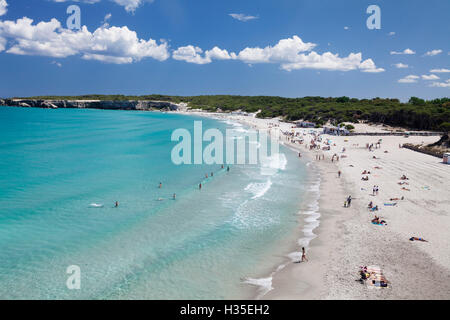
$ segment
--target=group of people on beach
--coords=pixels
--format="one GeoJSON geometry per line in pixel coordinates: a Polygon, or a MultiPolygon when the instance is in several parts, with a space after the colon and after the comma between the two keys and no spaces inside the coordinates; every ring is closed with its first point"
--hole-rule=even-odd
{"type": "MultiPolygon", "coordinates": [[[[361,278],[357,281],[365,282],[367,280],[372,285],[378,287],[388,287],[388,282],[382,273],[381,269],[373,268],[361,267],[360,274],[361,278]]],[[[376,225],[383,226],[387,226],[387,221],[378,215],[373,215],[375,216],[371,219],[371,223],[376,225]]],[[[367,143],[365,148],[369,151],[373,151],[373,149],[381,149],[382,138],[375,143],[367,143]]],[[[314,135],[314,137],[309,147],[311,150],[316,149],[321,149],[318,137],[314,135]]],[[[368,181],[372,171],[365,169],[361,174],[363,175],[362,180],[364,181],[368,181]]],[[[379,211],[379,206],[370,201],[368,208],[371,212],[375,212],[379,211]]],[[[351,207],[352,201],[354,199],[350,194],[344,202],[344,207],[351,207]]],[[[400,185],[408,184],[409,179],[405,174],[400,177],[400,185]]],[[[378,185],[374,185],[372,189],[372,196],[378,196],[380,189],[378,185]]],[[[428,241],[420,237],[413,236],[408,239],[411,241],[428,242],[428,241]]],[[[301,258],[300,262],[308,261],[305,252],[305,248],[302,246],[301,258]]],[[[390,201],[396,201],[405,200],[404,196],[399,197],[394,197],[390,198],[390,201]]],[[[325,155],[316,153],[315,158],[317,160],[325,159],[325,155]]],[[[331,159],[331,163],[336,159],[338,162],[339,158],[338,154],[334,154],[331,159]]],[[[394,206],[398,203],[385,203],[385,206],[394,206]]],[[[340,178],[342,173],[339,169],[337,176],[340,178]]],[[[378,160],[378,158],[374,154],[373,159],[378,160]]],[[[376,165],[375,169],[383,169],[376,165]]],[[[304,148],[308,148],[307,143],[304,148]]],[[[346,152],[344,148],[342,152],[346,152]]],[[[407,189],[403,187],[402,190],[407,189]]],[[[350,167],[354,167],[351,164],[350,167]]]]}

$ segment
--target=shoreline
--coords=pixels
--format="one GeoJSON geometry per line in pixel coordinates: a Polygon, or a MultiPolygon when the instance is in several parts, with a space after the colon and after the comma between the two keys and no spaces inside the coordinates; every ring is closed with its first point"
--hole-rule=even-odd
{"type": "MultiPolygon", "coordinates": [[[[297,224],[298,230],[294,232],[290,246],[280,250],[280,254],[284,257],[284,262],[273,266],[271,272],[258,278],[250,278],[242,283],[255,287],[255,293],[252,298],[256,300],[265,299],[292,299],[291,296],[299,293],[297,292],[288,293],[287,286],[284,282],[289,283],[294,278],[298,278],[296,274],[292,275],[291,272],[296,270],[297,262],[301,257],[299,250],[302,246],[309,248],[317,248],[319,240],[317,239],[321,234],[322,225],[324,220],[329,220],[330,218],[321,214],[321,199],[320,195],[323,190],[323,174],[322,169],[313,160],[312,152],[295,144],[285,141],[280,141],[284,146],[292,152],[296,153],[301,152],[305,166],[313,168],[312,172],[307,172],[308,180],[311,180],[312,176],[318,176],[315,185],[308,184],[307,187],[318,187],[315,193],[309,191],[304,202],[297,215],[297,224]],[[311,219],[310,215],[317,216],[311,219]],[[310,194],[316,193],[316,197],[310,194]]],[[[240,123],[254,129],[268,129],[266,127],[246,121],[224,113],[209,113],[201,111],[190,111],[186,112],[174,112],[180,114],[197,116],[240,123]]],[[[311,272],[305,272],[308,276],[306,281],[303,275],[298,279],[301,284],[300,287],[306,299],[316,292],[310,289],[317,287],[317,282],[312,283],[309,281],[311,272]]],[[[311,270],[315,270],[318,265],[311,263],[307,263],[311,270]]]]}
{"type": "MultiPolygon", "coordinates": [[[[320,228],[322,216],[319,212],[320,192],[322,181],[320,170],[313,161],[312,156],[308,153],[304,154],[305,149],[302,149],[297,145],[282,140],[281,144],[286,148],[295,153],[302,152],[303,158],[306,167],[310,166],[315,167],[313,172],[307,172],[307,179],[311,180],[312,176],[319,176],[314,185],[309,184],[304,186],[313,187],[318,187],[316,192],[312,191],[308,191],[302,206],[297,214],[297,225],[303,227],[292,234],[292,243],[278,252],[282,256],[284,261],[279,264],[273,266],[267,273],[254,278],[246,278],[241,284],[254,287],[254,293],[250,299],[258,300],[263,299],[271,299],[272,292],[279,292],[274,286],[278,287],[278,283],[273,280],[277,279],[279,274],[290,268],[294,262],[300,260],[299,248],[302,246],[308,247],[312,241],[319,236],[315,232],[320,228]],[[310,221],[306,221],[311,213],[318,216],[310,221]],[[308,224],[316,224],[313,228],[306,230],[308,224]],[[318,192],[317,196],[310,195],[318,192]],[[310,208],[313,206],[317,208],[310,208]]],[[[211,113],[200,111],[178,111],[173,113],[185,115],[204,117],[221,121],[227,121],[239,123],[253,129],[268,129],[239,119],[224,113],[211,113]]],[[[307,286],[307,282],[303,283],[307,286]]]]}
{"type": "MultiPolygon", "coordinates": [[[[399,144],[410,142],[418,143],[422,142],[431,143],[437,141],[438,137],[417,136],[407,138],[396,136],[339,136],[322,135],[323,139],[332,139],[331,151],[318,151],[326,156],[324,161],[312,161],[315,152],[300,147],[301,154],[311,162],[321,177],[319,205],[320,223],[314,231],[315,236],[307,248],[308,263],[288,263],[280,270],[272,271],[272,290],[260,298],[265,299],[285,299],[289,300],[332,299],[450,299],[450,240],[446,235],[450,226],[450,200],[444,184],[450,180],[450,169],[435,157],[403,148],[399,148],[399,144]],[[389,282],[389,288],[374,291],[357,281],[359,266],[377,265],[381,267],[389,282]],[[374,215],[366,207],[371,200],[381,209],[375,213],[388,221],[388,226],[377,226],[370,223],[374,215]],[[369,151],[364,147],[366,143],[376,143],[380,137],[383,141],[379,149],[369,151]],[[402,174],[406,174],[410,178],[408,188],[397,185],[402,174]],[[385,206],[391,197],[406,197],[394,206],[385,206]],[[408,241],[411,236],[422,237],[430,241],[426,243],[408,241]],[[354,200],[350,208],[344,208],[343,202],[351,194],[354,200]],[[369,182],[361,180],[363,170],[372,171],[369,182]],[[370,191],[373,185],[380,186],[380,195],[373,197],[370,191]],[[336,154],[343,156],[339,162],[330,162],[331,155],[336,154]],[[336,177],[339,170],[343,172],[341,178],[336,177]]],[[[261,119],[223,114],[210,114],[202,112],[186,112],[192,114],[240,122],[259,129],[266,129],[275,119],[261,119]]],[[[305,217],[299,214],[299,240],[304,237],[305,217]]],[[[278,122],[283,131],[289,130],[291,124],[278,122]]],[[[285,143],[287,147],[298,149],[299,144],[285,143]]],[[[291,247],[300,249],[298,242],[291,247]]],[[[312,137],[305,134],[305,142],[312,137]]]]}

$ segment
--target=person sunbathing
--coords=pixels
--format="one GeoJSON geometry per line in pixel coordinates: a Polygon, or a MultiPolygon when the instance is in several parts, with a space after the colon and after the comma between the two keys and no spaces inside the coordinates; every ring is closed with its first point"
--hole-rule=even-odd
{"type": "Polygon", "coordinates": [[[391,198],[390,201],[395,201],[404,200],[404,196],[400,197],[402,198],[391,198]]]}
{"type": "Polygon", "coordinates": [[[428,242],[428,241],[422,238],[414,237],[412,237],[408,240],[413,241],[415,241],[428,242]]]}
{"type": "Polygon", "coordinates": [[[405,176],[407,175],[404,175],[399,179],[404,180],[408,180],[410,179],[405,176]]]}
{"type": "Polygon", "coordinates": [[[362,179],[360,180],[365,181],[369,181],[369,177],[367,175],[366,177],[362,177],[362,179]]]}
{"type": "Polygon", "coordinates": [[[368,208],[371,209],[373,208],[373,202],[372,201],[368,204],[368,208]]]}
{"type": "Polygon", "coordinates": [[[385,220],[381,220],[378,216],[374,216],[376,217],[372,220],[372,223],[379,225],[385,225],[386,223],[386,221],[385,220]]]}

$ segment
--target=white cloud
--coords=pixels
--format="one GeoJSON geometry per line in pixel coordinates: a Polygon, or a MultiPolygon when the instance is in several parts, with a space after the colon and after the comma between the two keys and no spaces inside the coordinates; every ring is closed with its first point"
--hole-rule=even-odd
{"type": "Polygon", "coordinates": [[[433,69],[429,71],[432,73],[450,73],[450,69],[447,69],[443,68],[441,69],[433,69]]]}
{"type": "Polygon", "coordinates": [[[258,17],[244,14],[240,13],[239,14],[233,13],[230,14],[230,16],[235,19],[240,21],[245,22],[256,19],[258,19],[258,17]]]}
{"type": "Polygon", "coordinates": [[[405,68],[409,68],[410,67],[406,64],[400,63],[396,63],[398,64],[394,64],[395,67],[399,69],[405,68]]]}
{"type": "Polygon", "coordinates": [[[361,53],[352,53],[345,57],[339,57],[339,55],[328,52],[320,54],[312,50],[317,44],[304,42],[297,35],[290,38],[281,40],[274,46],[268,46],[264,48],[256,47],[252,48],[248,47],[244,49],[237,54],[215,47],[211,50],[204,53],[202,49],[191,45],[179,48],[173,52],[173,58],[177,60],[182,60],[190,63],[201,64],[205,64],[210,63],[214,60],[239,60],[250,65],[261,63],[275,63],[280,64],[281,69],[288,71],[300,69],[311,69],[334,70],[343,71],[358,70],[369,73],[377,73],[385,71],[383,68],[377,68],[373,60],[369,59],[363,61],[361,53]]]}
{"type": "Polygon", "coordinates": [[[416,53],[416,52],[408,48],[400,52],[395,51],[391,51],[390,54],[393,55],[412,55],[416,53]]]}
{"type": "Polygon", "coordinates": [[[421,76],[423,80],[438,80],[441,78],[436,75],[432,74],[429,75],[423,75],[421,76]]]}
{"type": "Polygon", "coordinates": [[[450,79],[449,79],[444,82],[433,82],[431,85],[430,83],[430,87],[437,87],[446,88],[450,88],[450,79]]]}
{"type": "Polygon", "coordinates": [[[123,6],[127,12],[133,12],[144,3],[147,2],[153,2],[153,0],[112,0],[117,4],[123,6]]]}
{"type": "Polygon", "coordinates": [[[0,52],[4,51],[6,48],[6,46],[7,42],[5,38],[0,37],[0,52]]]}
{"type": "Polygon", "coordinates": [[[258,63],[281,62],[295,62],[298,57],[300,52],[307,52],[311,50],[318,45],[311,43],[306,43],[302,41],[302,39],[297,36],[293,36],[292,38],[284,39],[280,40],[275,46],[268,46],[264,48],[254,47],[256,48],[246,48],[239,53],[238,56],[239,59],[247,63],[258,63]]]}
{"type": "Polygon", "coordinates": [[[62,66],[62,64],[60,62],[52,61],[51,64],[53,64],[59,67],[60,69],[62,66]]]}
{"type": "Polygon", "coordinates": [[[389,36],[393,36],[397,33],[393,32],[389,32],[388,34],[389,36]]]}
{"type": "Polygon", "coordinates": [[[236,53],[228,53],[228,51],[215,47],[211,50],[206,51],[203,55],[203,51],[201,48],[192,46],[191,44],[187,46],[181,47],[173,52],[172,57],[176,60],[185,61],[190,63],[199,64],[205,64],[212,63],[213,59],[218,60],[223,60],[236,59],[236,53]]]}
{"type": "Polygon", "coordinates": [[[339,55],[328,52],[321,54],[311,50],[316,47],[316,44],[303,42],[297,35],[290,38],[281,40],[274,46],[268,46],[264,48],[246,48],[239,53],[237,57],[238,59],[247,63],[280,63],[282,69],[289,71],[300,69],[315,69],[332,70],[347,71],[359,69],[364,72],[370,72],[375,73],[384,71],[384,69],[376,68],[374,62],[370,59],[363,61],[361,53],[356,54],[352,53],[345,57],[339,57],[339,55]]]}
{"type": "Polygon", "coordinates": [[[0,16],[5,15],[7,11],[7,10],[8,2],[7,4],[6,0],[0,0],[0,16]]]}
{"type": "Polygon", "coordinates": [[[346,27],[345,25],[344,30],[349,30],[350,29],[347,25],[346,27]]]}
{"type": "Polygon", "coordinates": [[[109,14],[106,14],[102,22],[102,27],[105,28],[109,27],[109,23],[108,21],[112,18],[112,14],[111,13],[107,13],[109,14]]]}
{"type": "Polygon", "coordinates": [[[443,52],[441,49],[434,49],[436,50],[432,50],[425,53],[425,56],[434,56],[439,54],[443,52]]]}
{"type": "Polygon", "coordinates": [[[420,80],[420,77],[416,75],[409,75],[403,78],[398,80],[399,83],[416,83],[419,78],[420,80]]]}
{"type": "Polygon", "coordinates": [[[151,39],[147,40],[139,39],[134,31],[129,30],[126,26],[122,27],[99,28],[92,33],[84,25],[80,31],[74,31],[63,28],[58,20],[54,19],[48,22],[40,22],[33,25],[33,20],[25,17],[16,21],[0,21],[0,38],[10,39],[11,45],[6,51],[11,54],[26,55],[36,55],[61,58],[76,55],[80,55],[85,59],[102,61],[112,63],[130,63],[146,58],[151,58],[162,61],[169,58],[168,45],[164,42],[158,43],[151,39]]]}
{"type": "MultiPolygon", "coordinates": [[[[109,27],[103,26],[91,33],[85,25],[78,31],[74,31],[63,28],[60,22],[54,18],[48,22],[40,22],[34,25],[32,19],[25,17],[16,21],[0,21],[0,50],[19,55],[34,55],[61,58],[78,55],[85,60],[94,60],[117,64],[133,63],[149,57],[163,62],[170,57],[168,45],[163,39],[159,44],[153,39],[146,40],[138,38],[137,33],[125,27],[109,27]]],[[[386,70],[377,67],[372,59],[362,60],[362,53],[350,53],[347,57],[327,52],[320,54],[312,50],[317,46],[313,43],[303,41],[299,36],[293,36],[292,38],[282,39],[275,45],[262,48],[258,47],[247,47],[238,54],[216,47],[204,52],[201,48],[190,45],[178,48],[173,53],[173,59],[198,64],[207,64],[215,60],[239,60],[248,64],[267,63],[278,63],[283,70],[311,69],[334,70],[343,71],[358,70],[369,73],[378,73],[386,70]]],[[[105,22],[112,16],[106,15],[105,22]]]]}
{"type": "Polygon", "coordinates": [[[52,0],[53,2],[62,3],[72,1],[70,2],[74,1],[72,2],[78,2],[90,4],[94,4],[99,2],[102,0],[52,0]]]}
{"type": "MultiPolygon", "coordinates": [[[[136,9],[142,5],[146,2],[152,2],[155,0],[109,0],[125,8],[126,11],[129,12],[134,13],[136,9]]],[[[100,2],[102,0],[54,0],[52,1],[60,3],[63,2],[67,2],[72,1],[85,3],[92,4],[100,2]]]]}

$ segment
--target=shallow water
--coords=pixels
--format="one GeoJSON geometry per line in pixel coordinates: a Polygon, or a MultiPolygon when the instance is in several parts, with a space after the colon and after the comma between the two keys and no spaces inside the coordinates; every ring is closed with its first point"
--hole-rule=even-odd
{"type": "Polygon", "coordinates": [[[284,260],[283,250],[298,228],[297,214],[302,204],[302,194],[305,190],[306,166],[288,148],[280,147],[280,159],[257,165],[232,165],[229,173],[218,165],[173,165],[170,152],[176,143],[170,141],[171,132],[178,128],[193,129],[193,120],[203,120],[203,129],[216,128],[222,131],[233,126],[244,133],[246,128],[217,120],[172,114],[128,111],[80,110],[50,110],[0,107],[0,299],[227,299],[250,298],[255,288],[244,283],[245,279],[262,277],[284,260]],[[81,268],[81,290],[68,290],[66,268],[74,264],[81,268]],[[214,172],[214,177],[205,180],[205,173],[214,172]],[[114,208],[114,201],[120,201],[120,208],[114,208]],[[171,200],[173,192],[177,194],[177,200],[171,200]],[[157,188],[161,180],[163,189],[157,188]],[[198,190],[200,181],[204,188],[198,190]]]}

